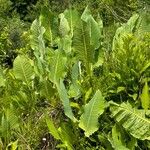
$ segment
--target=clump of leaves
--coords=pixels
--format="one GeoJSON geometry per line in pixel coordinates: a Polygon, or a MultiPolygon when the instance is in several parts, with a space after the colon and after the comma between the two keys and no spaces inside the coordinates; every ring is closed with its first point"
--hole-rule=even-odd
{"type": "MultiPolygon", "coordinates": [[[[146,38],[148,34],[142,29],[145,23],[141,19],[139,15],[133,15],[127,23],[118,28],[113,39],[112,47],[112,51],[109,55],[105,53],[105,47],[103,47],[103,23],[100,17],[96,19],[92,16],[88,6],[81,15],[75,10],[69,9],[55,18],[52,12],[45,6],[40,16],[32,23],[30,31],[30,45],[33,52],[32,60],[28,55],[21,54],[16,57],[13,64],[13,69],[5,71],[1,71],[0,78],[2,81],[0,86],[4,92],[0,99],[3,105],[0,122],[0,129],[3,128],[6,121],[9,126],[7,129],[10,133],[8,138],[4,133],[2,137],[2,142],[5,143],[5,147],[13,140],[19,140],[18,147],[25,146],[29,149],[37,147],[32,143],[37,143],[37,139],[32,139],[32,130],[36,124],[34,136],[38,135],[42,136],[38,128],[43,129],[47,124],[46,134],[49,130],[49,135],[55,137],[53,149],[69,149],[67,150],[77,149],[133,149],[141,147],[148,148],[144,143],[150,140],[149,128],[150,124],[149,117],[149,91],[148,79],[149,75],[149,39],[146,38]],[[6,114],[6,110],[14,110],[14,123],[6,114]],[[98,71],[101,71],[98,76],[94,71],[98,71]],[[140,36],[142,32],[144,36],[140,36]],[[107,84],[102,88],[103,84],[107,84]]],[[[49,139],[44,146],[48,148],[49,139]]],[[[6,130],[0,130],[1,134],[6,130]]]]}

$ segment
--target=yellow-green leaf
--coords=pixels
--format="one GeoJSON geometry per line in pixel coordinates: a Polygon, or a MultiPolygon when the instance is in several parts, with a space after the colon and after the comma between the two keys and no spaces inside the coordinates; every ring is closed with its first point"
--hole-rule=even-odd
{"type": "Polygon", "coordinates": [[[85,105],[84,112],[81,116],[79,126],[81,128],[85,131],[85,136],[89,137],[91,135],[96,131],[98,130],[98,118],[104,111],[105,106],[105,102],[103,97],[100,91],[98,90],[95,94],[93,98],[89,101],[89,103],[85,105]]]}
{"type": "Polygon", "coordinates": [[[26,83],[30,83],[29,82],[32,78],[34,74],[33,68],[31,62],[32,61],[24,56],[19,56],[15,59],[14,63],[14,67],[13,68],[14,74],[17,79],[21,80],[26,83]]]}
{"type": "Polygon", "coordinates": [[[141,99],[142,107],[146,110],[150,108],[150,98],[149,91],[149,87],[147,82],[145,82],[145,84],[142,90],[141,99]]]}
{"type": "Polygon", "coordinates": [[[53,121],[52,120],[52,119],[47,116],[46,118],[46,122],[50,133],[55,139],[59,140],[60,138],[58,130],[54,125],[53,121]]]}

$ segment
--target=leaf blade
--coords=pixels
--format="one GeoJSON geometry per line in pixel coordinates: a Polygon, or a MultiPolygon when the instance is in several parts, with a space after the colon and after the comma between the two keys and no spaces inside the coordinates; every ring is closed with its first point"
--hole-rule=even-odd
{"type": "Polygon", "coordinates": [[[31,79],[34,74],[33,68],[30,62],[30,59],[28,59],[24,56],[19,55],[14,61],[14,65],[13,70],[16,78],[23,81],[28,84],[29,83],[31,79]]]}
{"type": "Polygon", "coordinates": [[[148,109],[147,111],[143,110],[133,109],[129,104],[121,103],[123,104],[119,105],[115,103],[111,102],[110,105],[110,109],[112,113],[113,118],[123,126],[133,137],[143,140],[148,139],[146,140],[150,140],[150,119],[146,118],[146,113],[150,113],[148,109]]]}
{"type": "Polygon", "coordinates": [[[89,103],[85,105],[84,112],[81,116],[80,118],[79,127],[83,129],[85,131],[85,135],[88,137],[96,131],[97,131],[98,127],[98,117],[104,112],[105,104],[104,99],[100,91],[98,90],[95,94],[93,98],[91,99],[89,103]]]}
{"type": "Polygon", "coordinates": [[[63,104],[65,115],[71,119],[72,121],[76,122],[76,119],[73,114],[70,104],[66,89],[65,87],[62,79],[60,79],[60,83],[58,83],[56,84],[60,98],[63,104]]]}

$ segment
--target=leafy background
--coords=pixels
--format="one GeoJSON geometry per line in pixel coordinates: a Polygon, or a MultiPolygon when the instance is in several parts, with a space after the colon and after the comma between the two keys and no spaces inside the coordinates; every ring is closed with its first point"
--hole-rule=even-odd
{"type": "Polygon", "coordinates": [[[30,1],[24,0],[0,0],[0,149],[10,149],[14,150],[35,149],[62,149],[74,150],[72,149],[95,150],[133,150],[150,149],[150,96],[149,92],[150,76],[150,29],[149,0],[125,0],[124,2],[117,0],[98,0],[94,1],[84,0],[65,0],[61,1],[37,0],[30,1]]]}

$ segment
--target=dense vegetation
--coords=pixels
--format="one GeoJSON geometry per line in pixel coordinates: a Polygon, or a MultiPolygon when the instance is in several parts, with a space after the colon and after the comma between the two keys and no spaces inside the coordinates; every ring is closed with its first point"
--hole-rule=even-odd
{"type": "Polygon", "coordinates": [[[62,149],[73,150],[150,150],[150,95],[149,91],[150,83],[150,15],[149,8],[150,4],[148,0],[124,0],[124,2],[117,0],[64,0],[60,1],[38,0],[0,0],[0,149],[23,150],[49,150],[62,149]]]}

